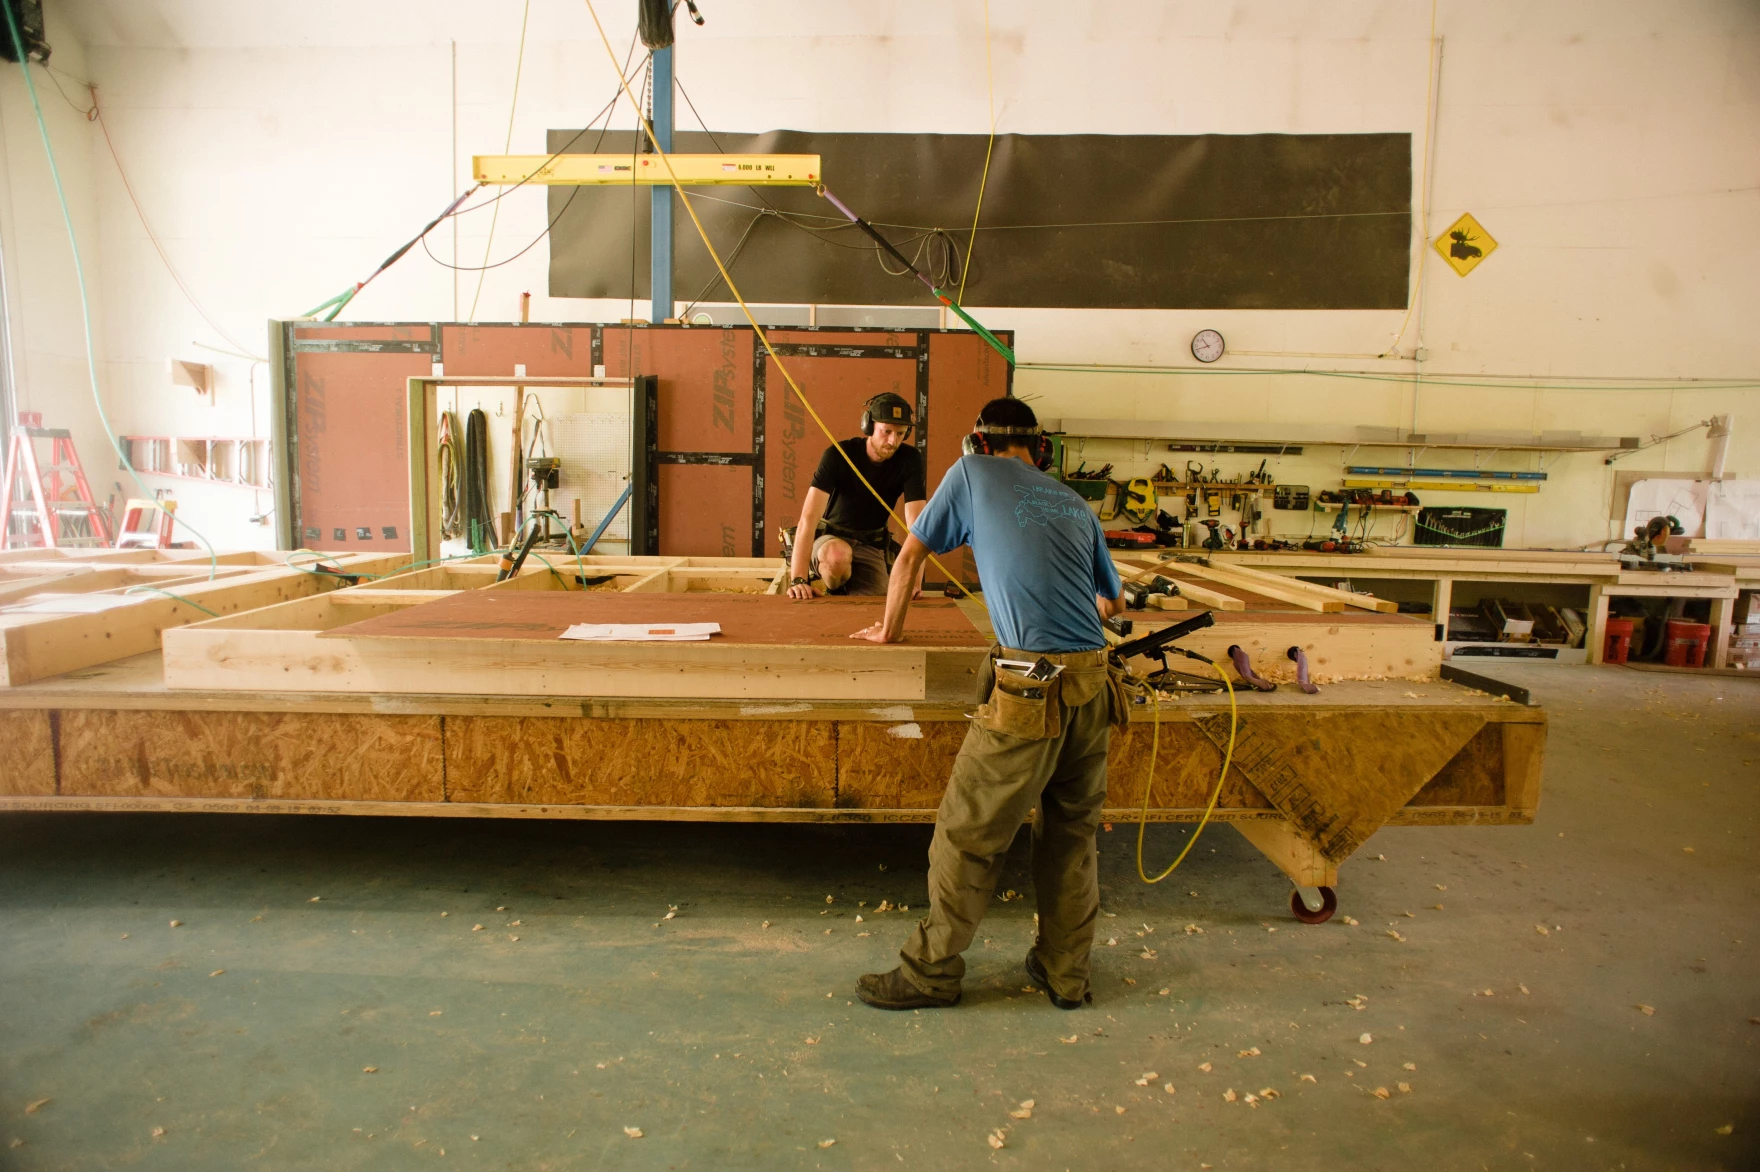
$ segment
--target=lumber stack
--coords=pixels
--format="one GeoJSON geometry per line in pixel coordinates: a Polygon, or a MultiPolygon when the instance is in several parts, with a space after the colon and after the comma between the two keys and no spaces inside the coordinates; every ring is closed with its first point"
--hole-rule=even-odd
{"type": "MultiPolygon", "coordinates": [[[[1215,625],[1181,641],[1184,647],[1224,662],[1232,645],[1244,648],[1258,674],[1277,683],[1294,681],[1297,669],[1287,652],[1298,646],[1307,658],[1315,682],[1372,679],[1432,680],[1439,674],[1442,648],[1428,622],[1398,613],[1394,602],[1301,581],[1244,566],[1224,566],[1136,555],[1115,559],[1124,579],[1164,577],[1176,583],[1178,595],[1155,599],[1156,609],[1132,614],[1144,633],[1163,625],[1158,612],[1212,610],[1215,625]]],[[[1138,662],[1132,666],[1145,672],[1155,666],[1138,662]]],[[[1174,612],[1167,621],[1185,617],[1174,612]]]]}

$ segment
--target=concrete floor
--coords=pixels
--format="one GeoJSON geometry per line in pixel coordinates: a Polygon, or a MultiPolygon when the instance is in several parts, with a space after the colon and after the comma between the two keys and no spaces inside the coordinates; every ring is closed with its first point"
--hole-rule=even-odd
{"type": "MultiPolygon", "coordinates": [[[[1169,883],[1148,889],[1135,879],[1129,828],[1102,835],[1104,924],[1092,1008],[1064,1014],[1022,988],[1032,902],[995,903],[960,1009],[887,1015],[851,1001],[856,974],[890,966],[913,912],[874,914],[879,900],[921,905],[927,829],[85,815],[0,815],[0,1169],[805,1168],[1751,1169],[1760,1166],[1760,858],[1760,682],[1529,665],[1494,673],[1532,687],[1553,718],[1540,820],[1531,828],[1384,830],[1344,869],[1339,919],[1305,928],[1287,913],[1288,884],[1231,830],[1215,827],[1169,883]]],[[[1151,858],[1170,859],[1185,829],[1152,830],[1151,858]]],[[[1004,887],[1029,890],[1019,850],[1004,887]]]]}

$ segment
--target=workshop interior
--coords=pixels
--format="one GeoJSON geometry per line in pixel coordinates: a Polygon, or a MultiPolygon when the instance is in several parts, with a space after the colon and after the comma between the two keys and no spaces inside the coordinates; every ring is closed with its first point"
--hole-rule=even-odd
{"type": "Polygon", "coordinates": [[[269,7],[208,0],[0,0],[0,927],[0,1167],[402,1167],[445,1157],[485,1167],[1760,1167],[1753,846],[1760,819],[1760,9],[1748,1],[1053,3],[1030,0],[855,6],[783,0],[397,0],[269,7]],[[935,903],[954,770],[999,698],[1072,696],[1076,671],[1003,642],[1018,605],[980,570],[987,530],[932,548],[912,520],[1013,450],[1030,469],[1012,536],[1091,518],[1119,589],[1100,649],[1116,684],[1098,835],[1092,987],[1076,1014],[1017,953],[1044,936],[1046,805],[999,859],[957,1010],[876,1016],[850,990],[935,903]],[[1031,427],[986,424],[998,399],[1030,407],[1031,427]],[[915,588],[893,569],[928,550],[915,588]]]}

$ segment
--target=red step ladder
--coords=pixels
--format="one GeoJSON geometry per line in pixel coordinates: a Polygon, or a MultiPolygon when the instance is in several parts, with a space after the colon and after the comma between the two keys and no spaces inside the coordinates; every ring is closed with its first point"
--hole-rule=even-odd
{"type": "Polygon", "coordinates": [[[129,499],[126,503],[122,523],[116,542],[116,549],[171,549],[176,503],[170,500],[151,500],[129,499]]]}
{"type": "Polygon", "coordinates": [[[113,540],[110,516],[95,503],[68,429],[42,428],[40,412],[20,412],[11,440],[4,483],[0,488],[0,536],[5,548],[35,548],[108,547],[113,540]],[[48,463],[40,463],[35,443],[39,439],[52,441],[48,463]]]}

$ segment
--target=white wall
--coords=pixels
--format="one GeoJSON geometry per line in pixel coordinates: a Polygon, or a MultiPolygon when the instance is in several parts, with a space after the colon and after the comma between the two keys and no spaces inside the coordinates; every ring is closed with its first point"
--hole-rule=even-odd
{"type": "MultiPolygon", "coordinates": [[[[100,425],[90,386],[79,288],[65,223],[21,69],[0,62],[0,262],[4,268],[15,399],[19,411],[40,413],[44,427],[69,429],[95,497],[102,505],[123,479],[125,496],[140,496],[140,488],[127,480],[100,425]]],[[[55,89],[48,74],[34,66],[34,79],[63,180],[90,291],[94,336],[101,353],[105,341],[98,202],[91,145],[93,128],[55,89]]],[[[80,76],[89,66],[65,19],[51,7],[46,21],[55,67],[80,76]]],[[[76,87],[61,79],[76,100],[82,96],[76,87]]],[[[47,441],[39,441],[41,456],[48,456],[47,441]]],[[[0,36],[10,36],[1,23],[0,36]]]]}
{"type": "MultiPolygon", "coordinates": [[[[1020,331],[1017,388],[1047,415],[1320,425],[1366,424],[1432,431],[1518,429],[1661,435],[1720,411],[1737,416],[1730,470],[1760,475],[1760,329],[1760,9],[1748,0],[1446,3],[1435,6],[1440,51],[1427,236],[1471,209],[1502,247],[1464,280],[1427,255],[1418,312],[982,310],[983,321],[1020,331]],[[1186,348],[1193,332],[1208,325],[1229,337],[1228,369],[1353,371],[1495,384],[1411,390],[1410,382],[1198,372],[1186,348]],[[1168,374],[1078,373],[1032,370],[1033,363],[1160,365],[1168,374]],[[1702,390],[1701,380],[1741,380],[1746,389],[1702,390]]],[[[190,0],[53,0],[76,31],[143,209],[187,281],[229,335],[260,349],[265,319],[300,313],[359,278],[467,184],[468,156],[502,149],[522,5],[516,0],[387,0],[274,7],[190,0]]],[[[1431,75],[1431,5],[1416,0],[1075,5],[1026,0],[991,5],[998,129],[1017,132],[1411,132],[1422,153],[1431,75]]],[[[707,27],[682,27],[677,73],[712,128],[979,132],[987,127],[982,8],[976,0],[867,6],[760,0],[706,5],[707,27]]],[[[87,132],[84,173],[96,186],[107,386],[124,429],[248,432],[246,363],[226,363],[216,406],[165,386],[163,360],[199,341],[225,345],[179,294],[145,236],[101,140],[87,132]]],[[[579,125],[614,93],[616,79],[580,0],[534,0],[512,149],[541,152],[547,128],[579,125]]],[[[1575,544],[1604,538],[1612,470],[1583,454],[1548,463],[1553,478],[1537,497],[1431,497],[1511,507],[1511,543],[1575,544]]],[[[416,251],[358,297],[347,316],[363,321],[467,317],[475,288],[416,251]]],[[[543,245],[486,278],[476,318],[509,320],[527,289],[538,320],[621,318],[628,303],[548,299],[543,245]]],[[[190,515],[234,544],[265,542],[237,499],[181,491],[190,515]]],[[[503,258],[543,229],[544,197],[533,190],[503,201],[492,254],[503,258]]],[[[1708,459],[1701,432],[1615,465],[1700,472],[1708,459]]],[[[1337,484],[1339,449],[1284,460],[1279,479],[1337,484]]],[[[631,39],[633,4],[598,3],[620,57],[631,39]]],[[[480,262],[489,212],[459,224],[460,257],[480,262]]],[[[1090,445],[1089,455],[1146,471],[1166,455],[1090,445]]],[[[13,89],[0,89],[9,162],[19,157],[19,110],[13,89]]],[[[432,239],[436,255],[453,256],[450,225],[432,239]]],[[[1403,453],[1362,451],[1354,462],[1395,462],[1403,453]]],[[[80,60],[64,30],[55,63],[80,60]]],[[[1533,457],[1504,456],[1495,467],[1533,467],[1533,457]]],[[[1423,464],[1460,462],[1432,450],[1423,464]]],[[[55,280],[40,257],[28,271],[55,280]]]]}

